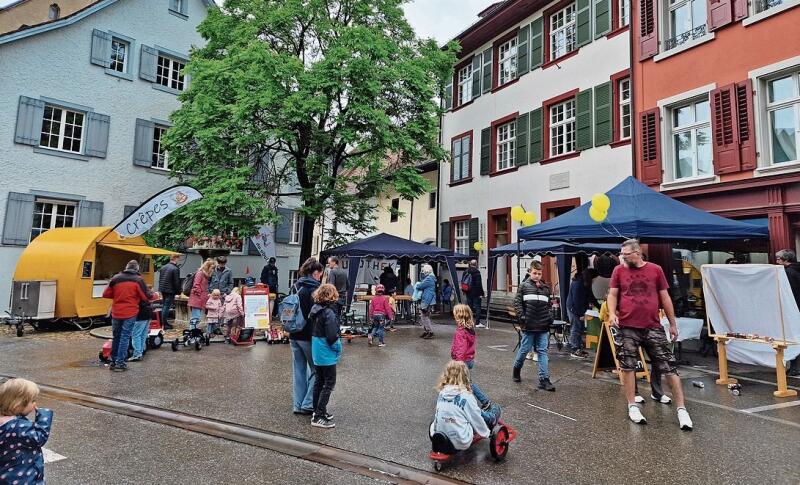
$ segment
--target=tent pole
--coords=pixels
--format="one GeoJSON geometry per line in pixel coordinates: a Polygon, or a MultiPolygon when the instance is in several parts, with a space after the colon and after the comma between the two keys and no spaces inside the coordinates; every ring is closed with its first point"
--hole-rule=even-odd
{"type": "Polygon", "coordinates": [[[521,256],[521,244],[522,240],[518,239],[517,246],[517,287],[518,289],[521,284],[521,260],[520,262],[521,256]]]}

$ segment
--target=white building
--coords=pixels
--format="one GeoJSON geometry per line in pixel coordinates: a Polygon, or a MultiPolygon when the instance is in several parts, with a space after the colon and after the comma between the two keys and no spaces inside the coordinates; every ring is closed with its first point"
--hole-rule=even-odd
{"type": "MultiPolygon", "coordinates": [[[[159,142],[168,125],[169,114],[180,107],[177,96],[192,81],[181,73],[192,47],[205,43],[196,28],[214,4],[213,0],[87,0],[85,7],[67,15],[26,26],[0,35],[0,70],[2,77],[0,104],[0,165],[4,170],[0,183],[0,266],[5,269],[0,280],[0,309],[9,297],[13,270],[24,247],[41,232],[57,227],[113,225],[155,193],[176,183],[168,177],[169,160],[159,142]]],[[[286,221],[275,231],[282,286],[286,284],[289,269],[296,268],[299,251],[299,219],[289,210],[280,210],[286,221]]],[[[230,259],[235,278],[243,277],[247,266],[257,277],[264,262],[246,243],[242,254],[230,259]]],[[[197,261],[188,261],[185,271],[195,270],[197,261]]],[[[13,15],[14,6],[4,9],[0,15],[13,15]]]]}
{"type": "MultiPolygon", "coordinates": [[[[442,164],[440,171],[439,245],[478,256],[480,268],[487,267],[487,250],[478,253],[472,247],[479,240],[486,249],[516,241],[517,222],[510,220],[510,209],[517,204],[536,214],[537,222],[554,217],[589,200],[594,193],[607,190],[632,172],[630,91],[629,0],[568,0],[560,1],[499,1],[479,14],[480,19],[455,38],[462,47],[451,85],[447,86],[442,139],[446,148],[452,151],[451,162],[442,164]]],[[[497,289],[505,289],[510,278],[516,286],[516,267],[510,263],[498,266],[497,289]]]]}

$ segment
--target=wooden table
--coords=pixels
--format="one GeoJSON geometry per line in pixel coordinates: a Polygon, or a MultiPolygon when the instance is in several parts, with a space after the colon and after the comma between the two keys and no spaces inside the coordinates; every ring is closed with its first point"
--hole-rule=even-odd
{"type": "MultiPolygon", "coordinates": [[[[418,307],[412,299],[412,295],[387,295],[390,297],[397,303],[402,302],[410,302],[412,305],[412,317],[411,321],[414,325],[418,323],[418,307]]],[[[366,315],[369,315],[370,302],[378,295],[355,295],[354,300],[358,302],[365,302],[366,315]]],[[[401,312],[398,311],[397,305],[395,305],[395,321],[399,320],[398,316],[401,312]]],[[[409,321],[406,318],[405,321],[409,321]]]]}
{"type": "Polygon", "coordinates": [[[792,397],[797,396],[797,391],[792,389],[788,389],[787,382],[786,371],[783,358],[784,350],[790,345],[797,345],[797,342],[774,339],[770,340],[762,338],[750,338],[730,337],[726,335],[719,335],[711,334],[717,343],[718,349],[720,376],[715,382],[720,385],[737,384],[737,379],[728,377],[727,357],[726,344],[730,341],[738,340],[752,342],[769,345],[776,351],[776,374],[778,390],[774,391],[773,396],[781,398],[792,397]]]}

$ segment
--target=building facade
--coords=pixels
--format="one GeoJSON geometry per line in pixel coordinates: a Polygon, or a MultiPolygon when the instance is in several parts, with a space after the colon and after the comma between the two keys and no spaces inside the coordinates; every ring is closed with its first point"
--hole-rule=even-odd
{"type": "Polygon", "coordinates": [[[432,188],[432,191],[425,193],[413,200],[402,199],[399,194],[392,190],[376,199],[376,216],[374,234],[384,233],[427,244],[436,244],[438,194],[437,190],[438,176],[438,163],[432,162],[420,166],[420,171],[432,188]]]}
{"type": "MultiPolygon", "coordinates": [[[[440,167],[439,245],[476,256],[482,269],[487,265],[487,251],[476,252],[473,244],[479,240],[486,249],[517,241],[518,224],[510,218],[510,208],[518,204],[536,215],[537,221],[550,219],[589,200],[594,193],[607,190],[632,173],[630,84],[629,3],[623,0],[570,0],[554,1],[510,0],[496,3],[479,14],[480,19],[454,39],[462,46],[452,82],[447,86],[442,128],[443,145],[451,152],[450,162],[440,167]]],[[[506,289],[508,281],[515,281],[515,268],[509,263],[498,265],[497,289],[506,289]]]]}
{"type": "MultiPolygon", "coordinates": [[[[92,2],[75,13],[0,35],[0,70],[4,73],[0,101],[0,166],[5,169],[0,189],[0,263],[6,270],[0,281],[0,301],[8,301],[14,266],[27,244],[42,232],[57,227],[114,225],[152,195],[176,182],[169,178],[169,157],[160,144],[160,138],[169,126],[169,115],[180,106],[178,95],[191,81],[182,72],[192,47],[205,43],[196,28],[214,4],[212,0],[104,0],[92,2]]],[[[300,240],[291,245],[297,219],[289,209],[281,210],[285,220],[275,231],[282,283],[287,281],[289,268],[296,269],[300,240]]],[[[257,277],[264,262],[246,243],[230,264],[236,278],[244,277],[247,267],[257,277]]],[[[185,272],[193,271],[200,261],[197,255],[184,266],[185,272]]]]}
{"type": "Polygon", "coordinates": [[[633,96],[637,125],[635,147],[637,177],[655,189],[699,208],[724,216],[740,219],[761,219],[770,229],[770,252],[785,248],[797,249],[800,241],[800,86],[800,9],[798,0],[690,0],[686,1],[640,0],[633,5],[633,96]]]}

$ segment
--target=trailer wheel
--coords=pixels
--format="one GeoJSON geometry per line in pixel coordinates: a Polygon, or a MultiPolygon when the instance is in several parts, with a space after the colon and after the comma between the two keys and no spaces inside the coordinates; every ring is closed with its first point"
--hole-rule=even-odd
{"type": "Polygon", "coordinates": [[[164,342],[163,335],[159,334],[152,338],[152,348],[156,349],[160,347],[163,343],[164,342]]]}
{"type": "Polygon", "coordinates": [[[16,336],[18,337],[22,337],[24,334],[24,330],[23,325],[19,324],[18,324],[16,328],[16,336]]]}

